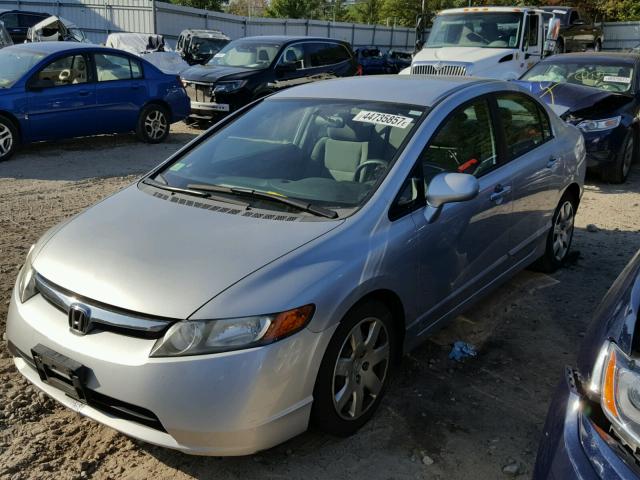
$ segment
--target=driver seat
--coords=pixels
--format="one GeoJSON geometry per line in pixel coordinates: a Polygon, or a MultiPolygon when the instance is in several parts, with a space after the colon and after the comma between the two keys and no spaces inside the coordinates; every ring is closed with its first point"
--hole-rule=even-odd
{"type": "Polygon", "coordinates": [[[369,150],[369,141],[374,128],[372,124],[357,125],[355,121],[349,124],[345,123],[342,127],[329,127],[327,131],[328,137],[321,138],[315,146],[311,155],[314,164],[322,164],[326,173],[338,181],[359,181],[353,177],[359,165],[368,160],[369,150]]]}

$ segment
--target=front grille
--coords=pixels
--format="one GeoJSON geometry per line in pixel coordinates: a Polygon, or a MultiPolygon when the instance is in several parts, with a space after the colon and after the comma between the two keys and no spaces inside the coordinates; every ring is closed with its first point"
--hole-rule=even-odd
{"type": "Polygon", "coordinates": [[[454,64],[417,64],[412,66],[412,74],[429,75],[452,76],[466,76],[466,66],[454,64]]]}
{"type": "MultiPolygon", "coordinates": [[[[166,430],[156,415],[148,409],[131,404],[103,394],[85,387],[86,403],[95,409],[114,417],[120,418],[141,424],[162,432],[166,432],[166,430]]],[[[31,368],[37,371],[36,365],[32,357],[18,349],[13,343],[9,341],[8,346],[9,353],[14,357],[22,358],[31,368]]]]}
{"type": "Polygon", "coordinates": [[[192,101],[201,102],[211,102],[211,97],[210,93],[211,89],[211,85],[205,84],[187,83],[185,87],[188,96],[192,101]]]}

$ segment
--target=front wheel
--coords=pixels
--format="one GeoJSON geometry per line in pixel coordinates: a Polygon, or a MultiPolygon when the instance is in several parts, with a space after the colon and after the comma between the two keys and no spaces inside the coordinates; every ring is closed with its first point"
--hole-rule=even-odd
{"type": "Polygon", "coordinates": [[[169,134],[170,126],[169,115],[166,109],[160,105],[152,104],[143,108],[139,116],[136,132],[139,139],[144,142],[153,144],[160,143],[166,139],[169,134]]]}
{"type": "Polygon", "coordinates": [[[342,321],[333,336],[323,358],[314,389],[314,401],[312,411],[312,421],[319,428],[334,435],[345,436],[353,434],[371,418],[379,405],[390,379],[396,351],[394,326],[391,312],[384,304],[376,300],[368,300],[353,308],[342,321]]]}
{"type": "Polygon", "coordinates": [[[561,267],[568,255],[571,247],[574,230],[575,215],[577,208],[577,201],[569,194],[564,194],[555,211],[552,222],[552,227],[547,236],[545,253],[535,264],[537,269],[547,273],[551,273],[561,267]]]}
{"type": "Polygon", "coordinates": [[[8,160],[14,154],[18,141],[18,134],[15,125],[7,118],[0,116],[0,161],[8,160]]]}
{"type": "Polygon", "coordinates": [[[634,131],[630,130],[625,137],[621,147],[618,152],[617,152],[613,161],[610,165],[603,167],[602,174],[603,180],[617,184],[623,183],[629,175],[636,151],[634,131]]]}

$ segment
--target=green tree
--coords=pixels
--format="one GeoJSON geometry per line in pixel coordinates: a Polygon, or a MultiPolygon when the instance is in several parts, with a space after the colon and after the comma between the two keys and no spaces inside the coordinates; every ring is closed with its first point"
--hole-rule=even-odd
{"type": "Polygon", "coordinates": [[[267,0],[231,0],[226,10],[227,13],[242,16],[248,16],[259,17],[264,15],[268,6],[267,0]]]}
{"type": "Polygon", "coordinates": [[[222,11],[223,4],[223,0],[171,0],[170,4],[171,3],[179,5],[192,7],[201,9],[205,9],[213,11],[222,11]]]}
{"type": "Polygon", "coordinates": [[[349,16],[355,23],[376,24],[380,24],[382,21],[382,11],[383,5],[386,0],[362,0],[349,8],[349,16]]]}
{"type": "Polygon", "coordinates": [[[282,18],[301,18],[316,19],[323,16],[323,0],[272,0],[266,10],[266,16],[282,18]]]}

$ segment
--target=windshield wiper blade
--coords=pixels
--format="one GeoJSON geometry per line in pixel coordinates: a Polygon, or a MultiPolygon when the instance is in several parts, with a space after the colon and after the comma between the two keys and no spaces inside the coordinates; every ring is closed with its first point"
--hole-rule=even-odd
{"type": "Polygon", "coordinates": [[[188,187],[195,190],[242,195],[278,202],[316,215],[332,219],[338,218],[338,213],[332,210],[298,199],[291,198],[272,193],[262,191],[253,189],[234,187],[228,187],[220,185],[200,184],[189,184],[188,187]]]}
{"type": "Polygon", "coordinates": [[[197,189],[185,188],[177,187],[159,182],[150,178],[145,178],[142,183],[161,189],[177,193],[181,193],[191,195],[231,204],[243,207],[249,207],[248,203],[224,197],[212,195],[209,191],[205,191],[197,189]]]}

